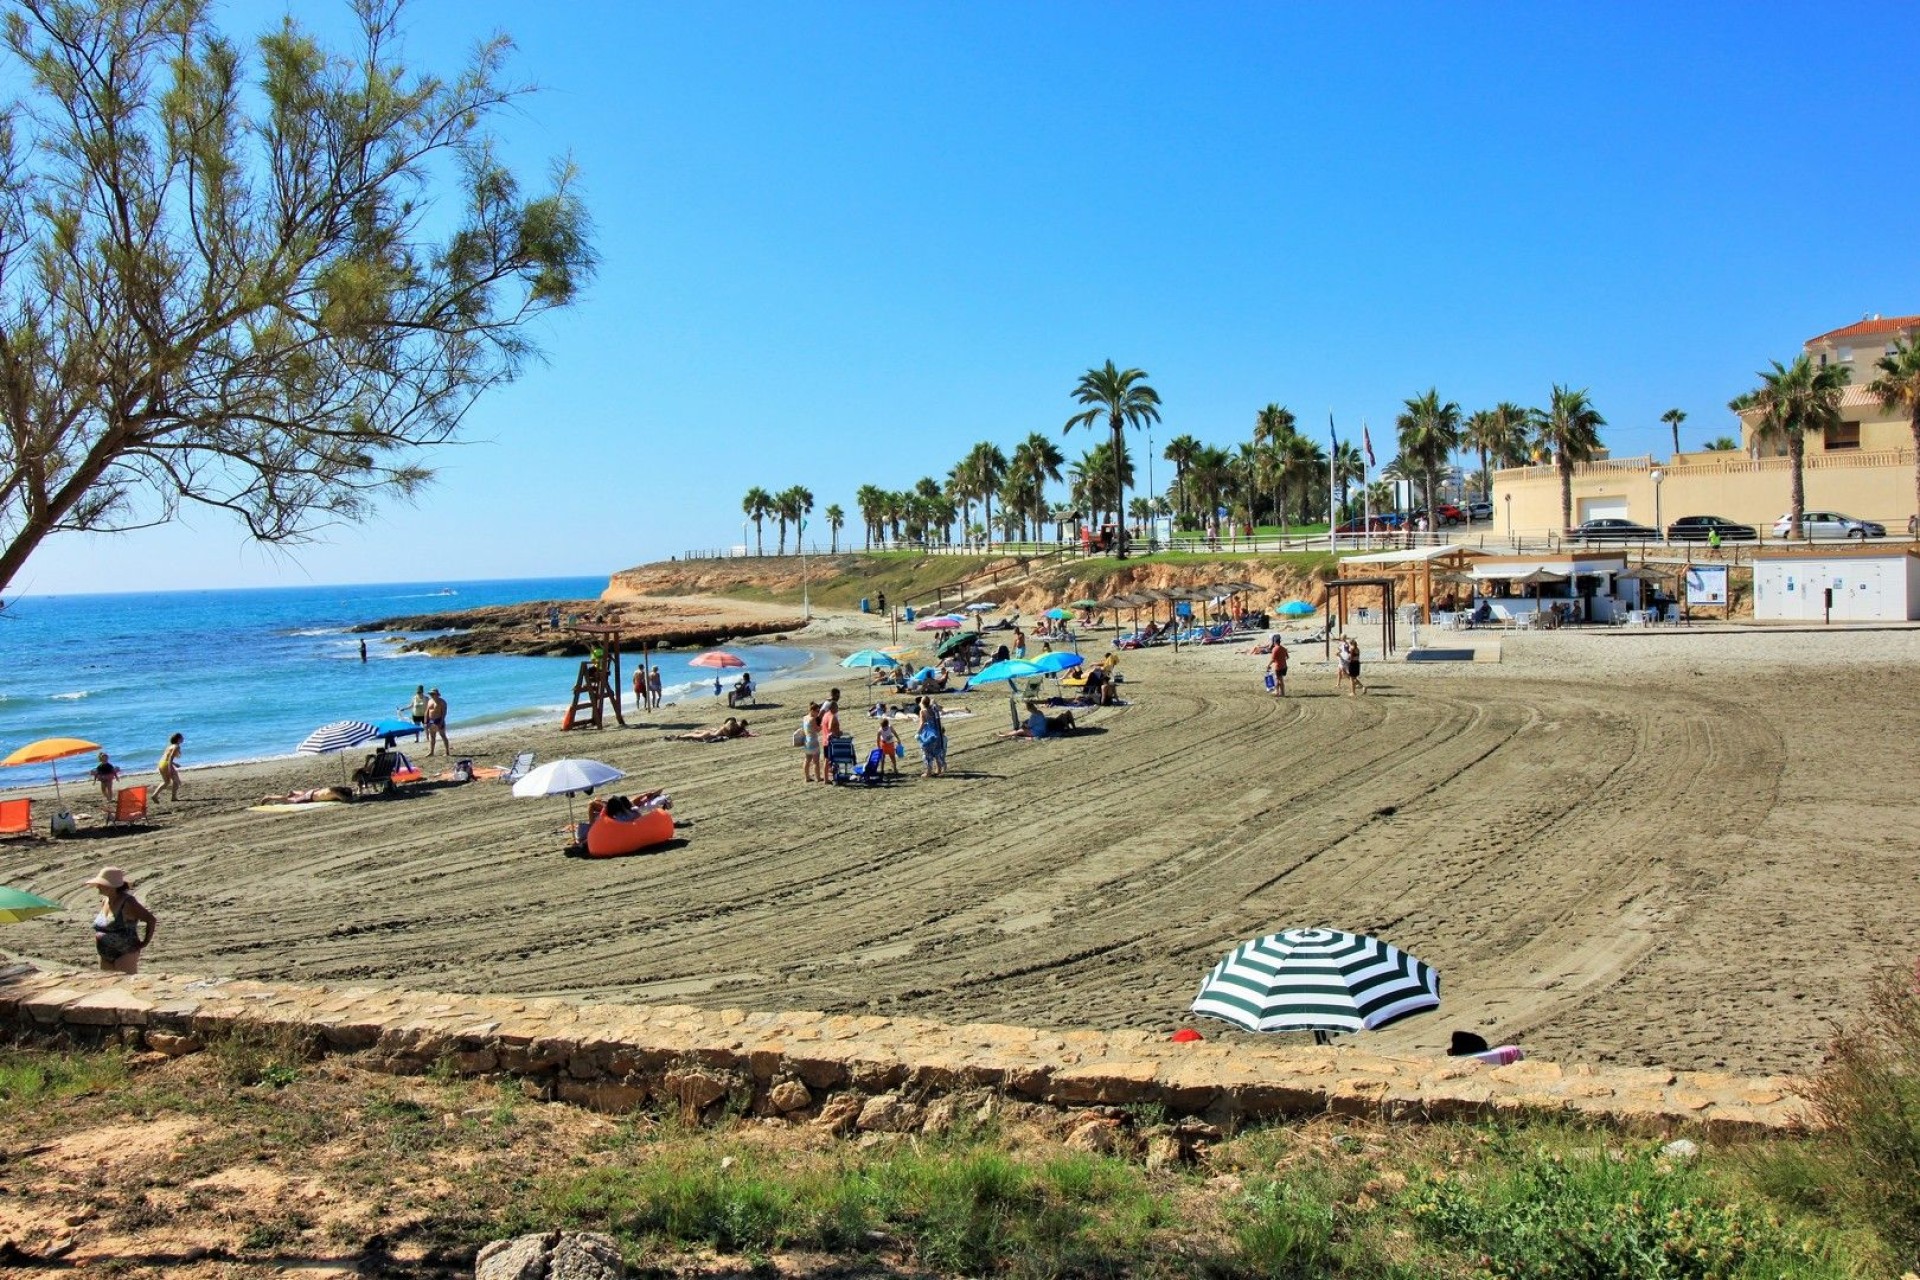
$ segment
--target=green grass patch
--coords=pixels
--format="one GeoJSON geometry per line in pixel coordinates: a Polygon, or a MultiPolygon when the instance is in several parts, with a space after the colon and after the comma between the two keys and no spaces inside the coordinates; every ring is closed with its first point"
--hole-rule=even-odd
{"type": "Polygon", "coordinates": [[[106,1092],[124,1086],[128,1076],[125,1055],[117,1051],[95,1052],[52,1052],[11,1048],[0,1049],[0,1115],[11,1116],[25,1109],[76,1096],[106,1092]]]}

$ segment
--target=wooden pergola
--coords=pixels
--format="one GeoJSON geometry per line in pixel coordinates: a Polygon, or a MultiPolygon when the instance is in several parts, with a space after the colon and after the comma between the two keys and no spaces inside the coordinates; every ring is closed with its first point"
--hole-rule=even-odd
{"type": "MultiPolygon", "coordinates": [[[[1329,622],[1336,620],[1344,633],[1347,617],[1347,591],[1354,588],[1379,589],[1383,594],[1382,623],[1382,657],[1396,652],[1397,634],[1396,579],[1391,577],[1335,578],[1326,584],[1329,594],[1329,622]]],[[[1331,660],[1333,626],[1329,625],[1325,630],[1324,641],[1326,656],[1331,660]]]]}

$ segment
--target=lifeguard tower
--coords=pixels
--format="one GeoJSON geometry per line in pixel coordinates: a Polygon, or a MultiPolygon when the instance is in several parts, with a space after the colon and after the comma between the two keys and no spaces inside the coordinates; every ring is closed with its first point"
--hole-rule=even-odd
{"type": "Polygon", "coordinates": [[[573,624],[566,629],[587,638],[594,655],[581,662],[571,702],[561,726],[564,731],[583,727],[603,728],[606,705],[610,703],[614,720],[624,728],[625,723],[622,711],[621,636],[618,626],[595,624],[573,624]]]}

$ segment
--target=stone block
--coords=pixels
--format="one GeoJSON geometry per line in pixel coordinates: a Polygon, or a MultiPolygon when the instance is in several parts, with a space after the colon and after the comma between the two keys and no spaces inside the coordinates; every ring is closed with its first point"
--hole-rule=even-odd
{"type": "Polygon", "coordinates": [[[1117,1104],[1149,1101],[1155,1094],[1154,1084],[1160,1068],[1153,1062],[1110,1062],[1063,1068],[1053,1073],[1048,1100],[1068,1104],[1117,1104]]]}
{"type": "Polygon", "coordinates": [[[697,1116],[708,1107],[727,1097],[735,1082],[726,1075],[699,1068],[690,1068],[668,1072],[662,1080],[659,1092],[679,1104],[688,1115],[697,1116]]]}
{"type": "Polygon", "coordinates": [[[1288,1083],[1271,1080],[1229,1085],[1221,1090],[1217,1103],[1233,1115],[1252,1118],[1288,1118],[1323,1114],[1327,1108],[1327,1099],[1325,1091],[1307,1082],[1288,1083]]]}
{"type": "Polygon", "coordinates": [[[472,1050],[455,1050],[450,1056],[449,1060],[453,1070],[462,1075],[479,1075],[495,1071],[499,1066],[498,1054],[492,1048],[480,1048],[472,1050]]]}
{"type": "Polygon", "coordinates": [[[193,1036],[149,1029],[144,1036],[144,1043],[147,1048],[170,1057],[184,1056],[199,1051],[204,1047],[202,1041],[193,1036]]]}
{"type": "Polygon", "coordinates": [[[1103,1118],[1092,1118],[1077,1124],[1068,1134],[1063,1143],[1070,1149],[1099,1154],[1114,1154],[1131,1146],[1124,1125],[1116,1120],[1103,1118]]]}
{"type": "Polygon", "coordinates": [[[893,1133],[912,1132],[920,1127],[922,1116],[918,1109],[905,1101],[896,1094],[888,1093],[867,1099],[855,1120],[855,1126],[859,1131],[893,1133]]]}
{"type": "Polygon", "coordinates": [[[843,1095],[832,1098],[824,1104],[813,1122],[816,1126],[832,1132],[844,1134],[851,1131],[863,1108],[863,1100],[852,1096],[843,1095]]]}
{"type": "Polygon", "coordinates": [[[788,1067],[799,1079],[816,1092],[833,1089],[844,1085],[849,1077],[845,1060],[814,1051],[789,1056],[788,1067]]]}
{"type": "Polygon", "coordinates": [[[885,1092],[896,1088],[905,1082],[908,1076],[908,1066],[898,1059],[859,1058],[849,1065],[849,1078],[854,1086],[864,1092],[873,1093],[885,1092]]]}
{"type": "Polygon", "coordinates": [[[776,1113],[784,1114],[803,1109],[811,1105],[813,1100],[812,1094],[804,1084],[796,1080],[784,1080],[774,1085],[767,1095],[770,1105],[776,1113]]]}
{"type": "Polygon", "coordinates": [[[330,1049],[343,1052],[355,1052],[372,1048],[380,1039],[386,1028],[383,1022],[371,1020],[343,1020],[329,1023],[321,1029],[321,1036],[330,1049]]]}
{"type": "Polygon", "coordinates": [[[46,1026],[63,1022],[65,1007],[91,993],[87,988],[73,985],[63,985],[33,992],[24,997],[20,1003],[20,1008],[34,1024],[46,1026]]]}
{"type": "Polygon", "coordinates": [[[87,995],[71,1002],[65,1007],[64,1020],[71,1025],[104,1026],[145,1026],[152,1003],[129,991],[112,988],[87,995]]]}
{"type": "Polygon", "coordinates": [[[1528,1059],[1494,1068],[1487,1073],[1491,1078],[1504,1084],[1538,1087],[1542,1085],[1559,1082],[1563,1077],[1562,1067],[1555,1063],[1534,1059],[1528,1059]]]}

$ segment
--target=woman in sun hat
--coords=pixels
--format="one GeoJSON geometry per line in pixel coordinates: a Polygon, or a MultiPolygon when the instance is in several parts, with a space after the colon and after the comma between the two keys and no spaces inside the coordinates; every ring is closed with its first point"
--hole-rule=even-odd
{"type": "Polygon", "coordinates": [[[84,883],[99,890],[103,900],[101,910],[94,918],[93,927],[102,970],[137,974],[140,956],[157,931],[157,921],[153,914],[132,895],[133,886],[121,868],[109,866],[84,883]],[[144,938],[138,932],[140,923],[146,926],[144,938]]]}

